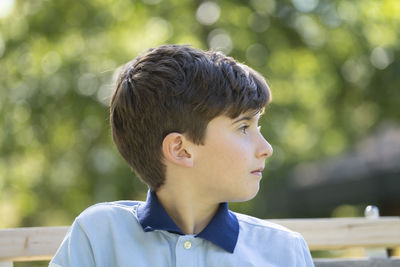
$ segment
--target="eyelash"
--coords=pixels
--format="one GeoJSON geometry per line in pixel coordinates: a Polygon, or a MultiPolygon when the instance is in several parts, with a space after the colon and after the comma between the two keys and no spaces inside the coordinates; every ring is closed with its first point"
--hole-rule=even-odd
{"type": "Polygon", "coordinates": [[[243,134],[247,134],[247,131],[246,131],[249,127],[249,125],[244,125],[239,128],[239,129],[243,134]]]}
{"type": "MultiPolygon", "coordinates": [[[[239,129],[243,134],[247,134],[247,129],[251,126],[247,125],[244,125],[239,128],[239,129]]],[[[261,131],[261,126],[257,126],[257,130],[260,131],[261,131]]]]}

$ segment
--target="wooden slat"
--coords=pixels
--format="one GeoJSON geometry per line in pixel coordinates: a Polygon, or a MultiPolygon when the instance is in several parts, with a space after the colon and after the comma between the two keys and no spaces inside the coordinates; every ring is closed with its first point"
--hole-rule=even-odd
{"type": "MultiPolygon", "coordinates": [[[[304,236],[311,250],[338,249],[353,247],[400,247],[400,217],[382,217],[378,219],[351,218],[331,219],[295,219],[269,220],[269,221],[280,224],[294,231],[299,232],[304,236]]],[[[22,228],[6,229],[0,230],[0,262],[5,261],[25,261],[50,260],[56,251],[64,237],[69,227],[63,227],[44,227],[22,228]]]]}
{"type": "Polygon", "coordinates": [[[358,258],[356,259],[314,259],[314,261],[315,267],[389,267],[400,266],[400,258],[358,258]]]}
{"type": "Polygon", "coordinates": [[[68,230],[67,226],[63,226],[59,227],[42,227],[22,228],[4,229],[0,230],[0,261],[30,261],[49,260],[52,258],[63,239],[68,230]]]}
{"type": "Polygon", "coordinates": [[[318,219],[294,219],[272,220],[269,221],[277,223],[302,234],[311,250],[317,250],[340,249],[352,247],[382,247],[389,248],[400,247],[400,217],[381,217],[378,219],[354,218],[340,218],[318,219]]]}

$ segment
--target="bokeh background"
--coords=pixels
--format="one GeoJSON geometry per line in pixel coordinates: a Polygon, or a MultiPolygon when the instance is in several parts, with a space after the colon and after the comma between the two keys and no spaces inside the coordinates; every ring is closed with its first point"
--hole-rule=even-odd
{"type": "Polygon", "coordinates": [[[198,48],[219,50],[254,68],[265,76],[273,91],[273,101],[261,121],[262,131],[274,148],[274,155],[268,160],[260,192],[256,198],[246,203],[231,203],[231,209],[264,218],[363,216],[364,207],[371,204],[379,207],[382,215],[400,215],[400,0],[253,0],[249,1],[229,0],[204,1],[194,0],[85,0],[79,1],[57,0],[0,0],[0,227],[69,225],[82,210],[97,202],[125,199],[145,199],[147,188],[135,176],[119,155],[111,140],[108,115],[108,104],[117,71],[126,62],[148,48],[167,43],[190,44],[198,48]]]}

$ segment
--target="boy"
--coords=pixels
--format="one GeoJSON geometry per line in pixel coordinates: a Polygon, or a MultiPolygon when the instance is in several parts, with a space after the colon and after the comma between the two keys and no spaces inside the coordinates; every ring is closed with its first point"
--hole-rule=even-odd
{"type": "Polygon", "coordinates": [[[120,75],[111,101],[110,116],[113,139],[120,153],[149,189],[146,202],[124,201],[98,204],[91,207],[78,216],[49,266],[220,266],[313,266],[307,245],[300,235],[277,225],[258,219],[229,211],[227,205],[228,201],[245,201],[254,197],[258,191],[266,158],[272,154],[272,148],[259,132],[258,121],[263,109],[270,99],[270,91],[264,79],[252,69],[216,52],[205,52],[187,46],[165,45],[148,51],[127,64],[120,75]]]}

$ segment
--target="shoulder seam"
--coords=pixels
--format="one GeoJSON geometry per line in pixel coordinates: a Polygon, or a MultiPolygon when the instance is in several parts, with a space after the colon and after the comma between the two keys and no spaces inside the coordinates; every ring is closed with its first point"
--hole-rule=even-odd
{"type": "Polygon", "coordinates": [[[301,235],[299,233],[292,230],[281,225],[257,218],[256,219],[264,221],[269,224],[275,225],[278,227],[274,227],[270,225],[266,225],[261,223],[255,223],[244,220],[238,216],[237,217],[238,221],[246,224],[262,228],[271,229],[269,230],[274,230],[282,232],[289,233],[296,235],[296,237],[300,238],[301,235]]]}

